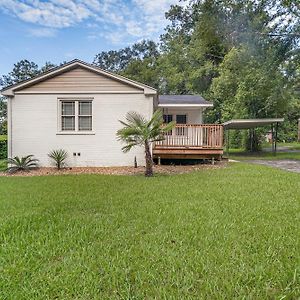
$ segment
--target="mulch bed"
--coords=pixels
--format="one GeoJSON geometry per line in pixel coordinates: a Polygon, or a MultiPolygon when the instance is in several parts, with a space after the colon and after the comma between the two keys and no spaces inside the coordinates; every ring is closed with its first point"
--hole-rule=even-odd
{"type": "MultiPolygon", "coordinates": [[[[133,168],[135,167],[76,167],[72,168],[67,168],[59,170],[55,168],[41,168],[27,172],[18,172],[14,174],[8,174],[4,172],[0,172],[0,176],[9,176],[13,177],[20,176],[36,176],[59,175],[68,175],[91,174],[119,175],[140,175],[144,174],[145,168],[143,167],[133,168]]],[[[226,162],[216,162],[215,165],[209,164],[185,165],[168,165],[154,166],[154,173],[167,174],[182,174],[200,170],[204,170],[217,169],[222,168],[226,166],[226,162]]]]}

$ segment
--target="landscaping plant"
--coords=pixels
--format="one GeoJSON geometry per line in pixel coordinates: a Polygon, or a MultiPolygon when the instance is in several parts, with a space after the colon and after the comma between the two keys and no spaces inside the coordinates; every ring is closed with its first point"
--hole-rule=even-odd
{"type": "Polygon", "coordinates": [[[15,173],[19,171],[30,171],[30,170],[38,168],[38,159],[35,159],[33,155],[28,155],[26,156],[21,158],[17,156],[13,158],[9,158],[8,157],[7,162],[10,166],[7,168],[7,172],[10,173],[15,173]]]}
{"type": "Polygon", "coordinates": [[[52,159],[54,161],[57,168],[59,171],[65,164],[65,160],[66,162],[67,156],[68,156],[66,151],[62,149],[58,149],[60,150],[52,150],[48,155],[48,157],[52,159]]]}
{"type": "Polygon", "coordinates": [[[153,176],[153,163],[151,151],[151,144],[156,141],[160,141],[164,139],[164,134],[171,130],[175,125],[174,121],[164,125],[163,122],[163,118],[161,110],[157,110],[153,115],[150,120],[145,119],[143,116],[136,112],[129,112],[126,116],[126,122],[120,121],[124,127],[117,131],[117,135],[118,139],[126,143],[126,144],[122,149],[125,153],[131,150],[135,146],[143,146],[145,150],[145,157],[146,165],[145,176],[153,176]]]}

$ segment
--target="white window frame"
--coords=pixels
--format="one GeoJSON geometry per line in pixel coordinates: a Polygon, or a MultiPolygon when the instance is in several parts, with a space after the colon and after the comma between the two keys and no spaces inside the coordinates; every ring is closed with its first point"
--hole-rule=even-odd
{"type": "Polygon", "coordinates": [[[80,98],[74,97],[66,98],[58,98],[58,105],[57,126],[58,130],[57,133],[59,135],[86,135],[95,134],[93,130],[94,130],[94,111],[93,98],[89,98],[81,97],[80,98]],[[75,102],[75,130],[63,130],[62,127],[62,102],[73,102],[71,101],[75,102]],[[79,130],[79,102],[91,102],[92,104],[92,116],[91,114],[92,120],[92,129],[90,130],[79,130]]]}
{"type": "MultiPolygon", "coordinates": [[[[75,108],[77,104],[78,113],[77,118],[77,119],[78,125],[77,123],[78,127],[78,131],[82,132],[87,131],[92,131],[93,129],[93,102],[89,100],[80,100],[76,102],[75,103],[75,108]],[[91,129],[87,130],[80,129],[79,123],[80,123],[79,121],[80,117],[91,117],[91,129]],[[82,102],[87,102],[91,103],[91,114],[85,115],[84,114],[80,114],[80,103],[82,102]]],[[[75,124],[75,128],[76,130],[76,126],[75,124]]],[[[76,111],[75,112],[76,114],[76,111]]],[[[76,119],[76,116],[75,117],[76,119]]]]}

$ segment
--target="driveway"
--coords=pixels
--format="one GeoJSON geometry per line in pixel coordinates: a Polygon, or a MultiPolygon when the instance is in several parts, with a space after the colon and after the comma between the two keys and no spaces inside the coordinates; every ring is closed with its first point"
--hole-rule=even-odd
{"type": "Polygon", "coordinates": [[[263,165],[269,166],[293,172],[300,173],[300,160],[293,160],[285,159],[283,160],[247,160],[247,162],[263,165]]]}

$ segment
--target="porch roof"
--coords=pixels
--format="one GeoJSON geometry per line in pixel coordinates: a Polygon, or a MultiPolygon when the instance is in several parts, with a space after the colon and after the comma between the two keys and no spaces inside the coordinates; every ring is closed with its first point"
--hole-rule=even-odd
{"type": "Polygon", "coordinates": [[[270,125],[283,122],[285,120],[282,118],[268,118],[264,119],[241,119],[231,120],[224,123],[223,124],[225,129],[249,129],[262,126],[270,125]]]}
{"type": "Polygon", "coordinates": [[[160,95],[158,98],[158,106],[161,107],[212,107],[214,104],[204,99],[202,96],[198,95],[160,95]]]}

